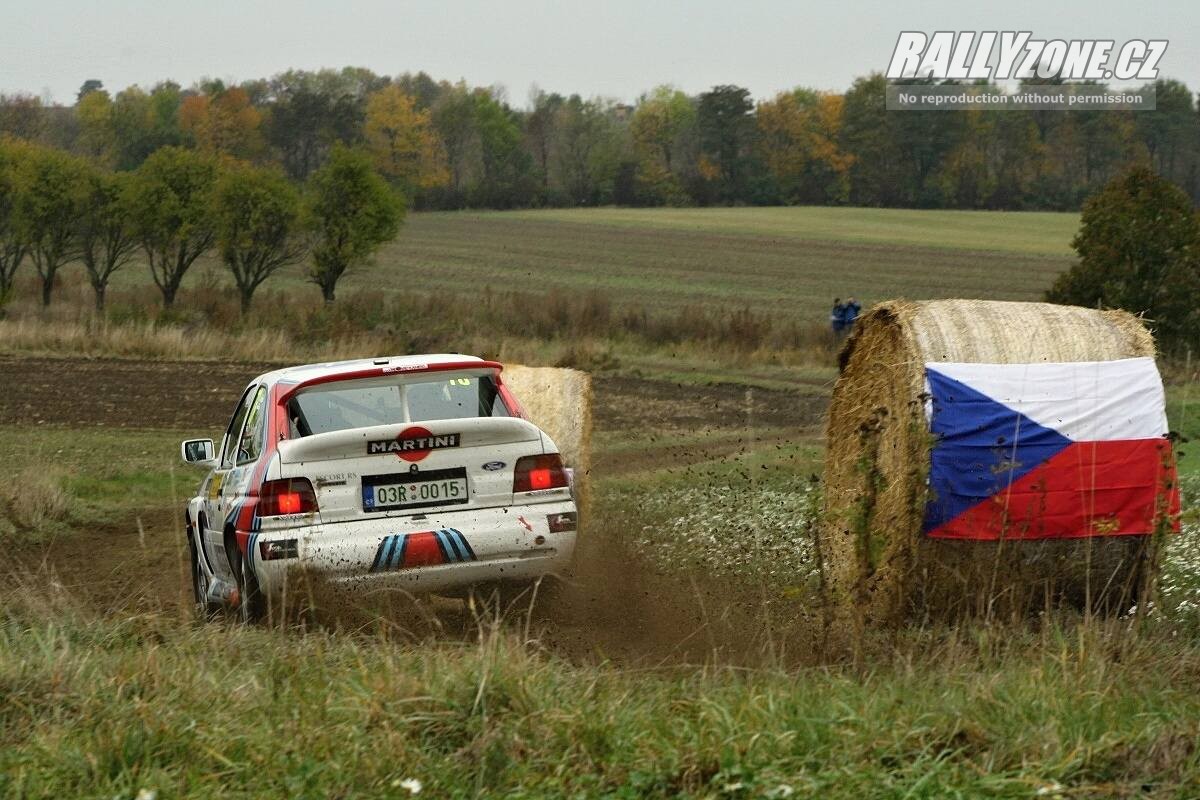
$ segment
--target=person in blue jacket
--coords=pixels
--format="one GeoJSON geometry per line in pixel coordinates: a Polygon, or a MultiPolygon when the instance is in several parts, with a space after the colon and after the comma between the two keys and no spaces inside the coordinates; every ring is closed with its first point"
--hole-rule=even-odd
{"type": "Polygon", "coordinates": [[[846,328],[846,304],[842,303],[841,298],[835,298],[830,314],[830,326],[832,331],[835,336],[840,336],[846,328]]]}
{"type": "Polygon", "coordinates": [[[843,330],[847,332],[851,330],[861,312],[861,304],[858,303],[854,297],[848,298],[844,305],[843,322],[843,330]]]}

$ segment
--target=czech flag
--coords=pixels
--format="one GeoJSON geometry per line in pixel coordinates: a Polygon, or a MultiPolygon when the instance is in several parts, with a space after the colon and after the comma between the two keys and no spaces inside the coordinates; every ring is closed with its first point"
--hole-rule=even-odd
{"type": "Polygon", "coordinates": [[[934,439],[929,482],[931,493],[923,529],[930,537],[973,540],[1062,538],[1153,533],[1163,522],[1178,531],[1179,498],[1172,447],[1168,439],[1163,386],[1153,358],[1137,358],[1102,362],[1011,364],[926,363],[926,413],[934,439]]]}

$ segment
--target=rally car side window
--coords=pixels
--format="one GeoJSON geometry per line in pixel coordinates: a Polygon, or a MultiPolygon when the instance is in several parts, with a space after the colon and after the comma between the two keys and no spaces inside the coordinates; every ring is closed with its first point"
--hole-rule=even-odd
{"type": "Polygon", "coordinates": [[[253,386],[247,389],[241,400],[226,432],[224,442],[224,448],[221,461],[221,467],[227,469],[232,467],[244,422],[257,388],[253,386]]]}
{"type": "Polygon", "coordinates": [[[266,387],[259,387],[251,404],[240,439],[236,455],[236,464],[241,465],[257,460],[262,451],[265,434],[266,406],[266,387]]]}

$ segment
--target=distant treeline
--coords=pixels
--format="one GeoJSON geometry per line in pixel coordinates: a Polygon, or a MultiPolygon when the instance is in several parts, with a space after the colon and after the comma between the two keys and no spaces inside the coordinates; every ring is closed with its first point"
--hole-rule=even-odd
{"type": "Polygon", "coordinates": [[[1130,163],[1145,164],[1184,189],[1195,202],[1200,196],[1200,114],[1192,91],[1176,80],[1157,83],[1157,111],[989,111],[885,112],[885,81],[879,74],[858,79],[843,95],[799,88],[756,104],[746,88],[725,85],[692,97],[667,85],[650,91],[633,105],[536,91],[525,108],[515,108],[500,90],[435,80],[423,72],[393,78],[357,68],[314,72],[292,71],[235,85],[206,80],[186,90],[171,82],[110,92],[97,79],[84,82],[73,106],[46,105],[31,95],[0,96],[0,132],[87,156],[119,171],[134,170],[160,147],[180,146],[263,165],[276,164],[297,183],[321,167],[337,143],[365,148],[380,171],[418,208],[434,209],[604,205],[831,204],[930,208],[1071,209],[1130,163]]]}

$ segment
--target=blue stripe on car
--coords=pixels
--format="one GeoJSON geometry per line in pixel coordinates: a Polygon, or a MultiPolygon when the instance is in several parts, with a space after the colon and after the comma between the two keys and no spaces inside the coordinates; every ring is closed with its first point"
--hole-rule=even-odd
{"type": "Polygon", "coordinates": [[[389,538],[389,548],[385,557],[383,569],[393,569],[396,567],[395,558],[398,554],[400,536],[394,535],[389,538]]]}
{"type": "Polygon", "coordinates": [[[452,554],[453,561],[461,561],[465,560],[465,552],[463,552],[449,530],[443,529],[436,532],[441,540],[445,541],[446,545],[446,551],[452,554]]]}
{"type": "Polygon", "coordinates": [[[370,569],[371,572],[375,572],[379,570],[383,556],[385,550],[390,541],[390,537],[384,537],[380,542],[377,548],[375,556],[370,569]]]}
{"type": "Polygon", "coordinates": [[[459,530],[451,528],[449,532],[457,543],[464,556],[464,560],[472,561],[476,560],[476,555],[466,537],[459,530]]]}
{"type": "Polygon", "coordinates": [[[259,535],[258,533],[252,533],[249,538],[247,550],[247,560],[251,573],[256,575],[254,562],[256,550],[257,542],[259,535]]]}
{"type": "Polygon", "coordinates": [[[434,531],[434,537],[442,554],[444,562],[457,561],[456,554],[448,545],[443,536],[443,531],[434,531]]]}

